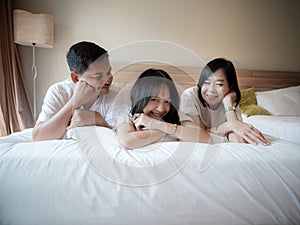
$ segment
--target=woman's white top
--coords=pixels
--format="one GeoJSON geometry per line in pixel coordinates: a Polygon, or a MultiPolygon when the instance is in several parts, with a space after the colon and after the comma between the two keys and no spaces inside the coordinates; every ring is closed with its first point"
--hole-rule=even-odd
{"type": "MultiPolygon", "coordinates": [[[[200,101],[198,95],[198,88],[199,87],[195,86],[187,89],[182,93],[181,98],[180,105],[180,109],[184,114],[194,116],[199,116],[202,122],[206,128],[213,128],[218,126],[226,121],[225,109],[222,103],[216,110],[213,110],[208,107],[203,106],[203,105],[200,101]]],[[[242,121],[241,111],[239,107],[236,107],[236,111],[238,119],[242,121]]]]}

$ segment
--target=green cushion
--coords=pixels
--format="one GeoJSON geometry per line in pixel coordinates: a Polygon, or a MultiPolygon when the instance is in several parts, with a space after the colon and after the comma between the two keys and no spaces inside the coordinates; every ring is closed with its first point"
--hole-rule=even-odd
{"type": "Polygon", "coordinates": [[[249,116],[258,115],[271,115],[271,113],[265,109],[257,105],[251,104],[253,105],[247,105],[243,107],[241,107],[242,112],[248,116],[249,118],[249,116]]]}
{"type": "Polygon", "coordinates": [[[249,118],[249,116],[258,115],[271,115],[271,113],[265,109],[257,105],[256,97],[255,92],[253,87],[251,88],[240,90],[241,94],[241,99],[239,105],[243,113],[247,115],[249,118]]]}
{"type": "Polygon", "coordinates": [[[241,94],[241,98],[239,104],[240,107],[247,106],[245,105],[250,105],[254,104],[255,105],[257,104],[256,99],[256,97],[253,86],[252,88],[251,88],[240,90],[241,94]]]}

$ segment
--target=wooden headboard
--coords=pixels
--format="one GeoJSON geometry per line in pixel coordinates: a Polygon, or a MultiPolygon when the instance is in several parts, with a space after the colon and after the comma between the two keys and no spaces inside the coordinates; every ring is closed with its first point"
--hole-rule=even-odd
{"type": "MultiPolygon", "coordinates": [[[[201,67],[178,67],[170,65],[138,64],[132,64],[128,65],[118,64],[113,64],[114,81],[122,87],[129,83],[134,82],[141,73],[145,70],[151,68],[162,69],[169,73],[170,75],[177,84],[184,89],[196,85],[201,71],[201,67]]],[[[300,72],[271,71],[253,70],[249,70],[237,69],[237,75],[240,89],[244,89],[254,87],[256,91],[264,91],[282,88],[287,87],[300,85],[300,72]]]]}

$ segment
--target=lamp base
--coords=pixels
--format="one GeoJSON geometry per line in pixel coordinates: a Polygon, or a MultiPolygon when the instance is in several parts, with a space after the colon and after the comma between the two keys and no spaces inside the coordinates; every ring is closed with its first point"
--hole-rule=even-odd
{"type": "Polygon", "coordinates": [[[34,122],[36,122],[37,117],[36,108],[36,83],[37,73],[37,69],[35,61],[35,50],[36,44],[34,43],[32,43],[33,49],[33,59],[32,70],[33,86],[33,109],[34,113],[33,111],[34,122]]]}

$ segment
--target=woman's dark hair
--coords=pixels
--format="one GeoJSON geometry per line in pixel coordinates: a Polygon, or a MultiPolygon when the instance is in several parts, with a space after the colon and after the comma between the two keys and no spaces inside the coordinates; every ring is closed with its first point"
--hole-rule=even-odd
{"type": "Polygon", "coordinates": [[[151,98],[157,95],[159,91],[162,86],[167,86],[169,90],[171,98],[170,106],[170,110],[162,119],[167,122],[180,125],[179,114],[178,116],[179,102],[179,95],[174,83],[170,76],[164,70],[156,69],[147,69],[139,76],[132,88],[131,93],[131,114],[133,115],[136,113],[142,113],[144,108],[148,103],[151,98]]]}
{"type": "Polygon", "coordinates": [[[205,107],[208,105],[203,98],[201,94],[201,88],[205,81],[215,72],[219,69],[221,68],[223,71],[226,77],[229,86],[230,87],[228,88],[236,93],[236,99],[235,103],[237,107],[241,97],[236,74],[236,71],[232,62],[223,58],[216,58],[207,63],[203,69],[199,78],[198,85],[198,96],[200,101],[203,105],[205,107]]]}
{"type": "Polygon", "coordinates": [[[70,71],[74,71],[81,75],[85,72],[90,64],[104,56],[108,56],[107,51],[101,47],[91,42],[84,41],[77,43],[72,46],[71,47],[66,55],[67,61],[70,71]]]}

